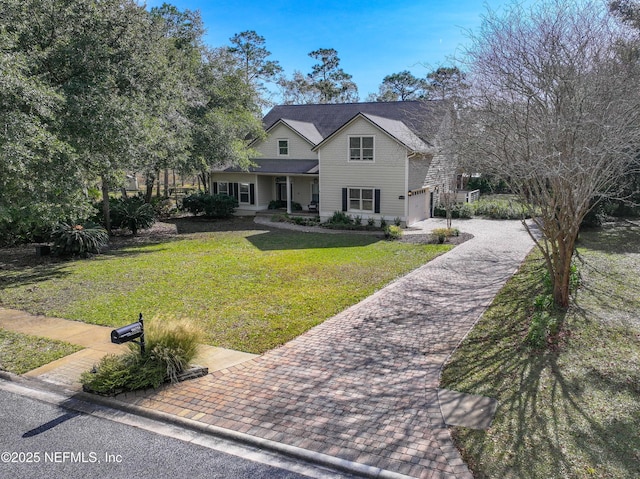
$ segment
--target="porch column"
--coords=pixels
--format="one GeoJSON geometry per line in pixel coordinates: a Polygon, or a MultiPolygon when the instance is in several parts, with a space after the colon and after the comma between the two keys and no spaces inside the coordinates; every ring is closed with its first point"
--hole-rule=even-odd
{"type": "Polygon", "coordinates": [[[290,214],[292,213],[291,202],[291,185],[290,176],[286,176],[286,187],[287,207],[287,213],[290,214]]]}

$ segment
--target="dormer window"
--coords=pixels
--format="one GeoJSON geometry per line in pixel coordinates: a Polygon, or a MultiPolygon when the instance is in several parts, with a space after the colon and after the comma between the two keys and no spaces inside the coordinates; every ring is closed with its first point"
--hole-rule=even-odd
{"type": "Polygon", "coordinates": [[[351,136],[349,139],[349,161],[374,161],[374,136],[351,136]]]}
{"type": "Polygon", "coordinates": [[[288,139],[279,139],[278,142],[278,156],[288,156],[289,154],[289,144],[288,139]]]}

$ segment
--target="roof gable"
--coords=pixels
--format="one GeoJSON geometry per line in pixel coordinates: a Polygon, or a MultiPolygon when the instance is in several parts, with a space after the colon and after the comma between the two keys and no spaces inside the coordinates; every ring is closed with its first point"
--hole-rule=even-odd
{"type": "Polygon", "coordinates": [[[306,140],[313,145],[315,145],[323,140],[323,138],[313,123],[305,122],[283,118],[279,123],[284,123],[306,140]]]}
{"type": "Polygon", "coordinates": [[[376,117],[402,122],[413,134],[425,142],[432,138],[440,123],[433,120],[442,114],[442,101],[406,101],[404,102],[381,102],[329,104],[287,105],[275,106],[262,120],[267,131],[280,121],[285,119],[290,126],[295,129],[294,125],[303,128],[300,124],[312,124],[322,140],[327,138],[359,114],[372,115],[376,117]]]}

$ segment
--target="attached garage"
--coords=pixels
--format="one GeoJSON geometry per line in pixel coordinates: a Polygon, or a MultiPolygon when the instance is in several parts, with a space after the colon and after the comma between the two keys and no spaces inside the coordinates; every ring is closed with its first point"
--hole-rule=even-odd
{"type": "Polygon", "coordinates": [[[409,193],[408,202],[407,226],[410,226],[415,223],[421,221],[430,217],[429,192],[429,188],[420,188],[422,189],[413,190],[409,193]]]}

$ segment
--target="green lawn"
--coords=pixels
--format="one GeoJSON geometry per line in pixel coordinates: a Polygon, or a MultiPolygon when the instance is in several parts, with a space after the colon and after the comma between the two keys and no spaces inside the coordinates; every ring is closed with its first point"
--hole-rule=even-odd
{"type": "Polygon", "coordinates": [[[5,370],[17,374],[22,374],[63,357],[83,349],[81,346],[74,345],[60,341],[8,331],[0,329],[0,370],[5,370]]]}
{"type": "Polygon", "coordinates": [[[8,307],[96,324],[118,326],[134,321],[141,311],[147,320],[189,317],[206,331],[205,343],[259,354],[293,338],[349,306],[363,299],[398,277],[418,267],[452,247],[448,245],[417,245],[386,241],[370,236],[350,234],[315,234],[286,231],[244,230],[194,234],[156,244],[130,246],[88,259],[5,270],[0,286],[0,304],[8,307]]]}
{"type": "Polygon", "coordinates": [[[542,262],[538,255],[533,254],[513,279],[507,284],[483,318],[454,355],[443,373],[443,387],[493,397],[499,400],[497,415],[491,428],[487,432],[454,427],[454,437],[477,478],[515,479],[582,478],[640,478],[640,278],[640,227],[627,225],[581,234],[579,251],[584,264],[580,267],[582,282],[574,303],[565,317],[564,330],[557,345],[544,352],[534,352],[522,345],[533,300],[540,290],[539,281],[542,262]]]}

